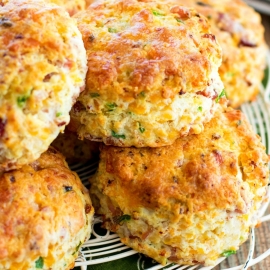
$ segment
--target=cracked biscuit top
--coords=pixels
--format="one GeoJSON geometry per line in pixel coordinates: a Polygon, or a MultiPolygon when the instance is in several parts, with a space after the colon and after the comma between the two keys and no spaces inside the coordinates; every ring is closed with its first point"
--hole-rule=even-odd
{"type": "Polygon", "coordinates": [[[80,136],[110,144],[121,146],[135,146],[139,147],[148,146],[154,147],[170,144],[178,137],[190,133],[200,133],[203,129],[203,124],[211,119],[216,103],[216,98],[222,93],[223,87],[218,74],[218,69],[221,63],[221,49],[210,29],[209,25],[206,19],[194,10],[176,5],[165,5],[158,2],[144,2],[132,0],[124,1],[96,1],[85,11],[75,15],[83,38],[88,60],[88,71],[86,79],[86,89],[79,97],[71,113],[74,128],[80,136]]]}

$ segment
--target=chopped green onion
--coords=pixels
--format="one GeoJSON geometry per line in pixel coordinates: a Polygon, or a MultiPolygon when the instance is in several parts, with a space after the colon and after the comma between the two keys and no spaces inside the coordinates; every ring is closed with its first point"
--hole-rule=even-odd
{"type": "Polygon", "coordinates": [[[56,117],[59,117],[63,114],[61,112],[57,112],[56,115],[56,117]]]}
{"type": "Polygon", "coordinates": [[[24,107],[24,106],[26,102],[29,97],[30,96],[22,96],[17,98],[17,103],[20,108],[24,107]]]}
{"type": "Polygon", "coordinates": [[[101,95],[98,93],[90,93],[90,95],[92,98],[99,97],[101,95]]]}
{"type": "Polygon", "coordinates": [[[267,86],[267,82],[268,84],[270,79],[269,76],[270,71],[269,73],[269,67],[267,67],[264,71],[264,78],[262,82],[262,83],[264,86],[265,87],[267,86]]]}
{"type": "Polygon", "coordinates": [[[198,109],[198,111],[202,112],[203,109],[202,106],[199,106],[198,109]]]}
{"type": "Polygon", "coordinates": [[[234,72],[228,72],[225,74],[229,77],[231,77],[235,76],[235,73],[234,72]]]}
{"type": "Polygon", "coordinates": [[[75,251],[71,254],[74,255],[78,252],[81,245],[82,245],[81,240],[78,245],[77,244],[75,251]]]}
{"type": "Polygon", "coordinates": [[[138,94],[142,97],[145,97],[146,95],[144,91],[143,91],[138,94]]]}
{"type": "Polygon", "coordinates": [[[153,15],[158,16],[164,16],[164,14],[163,14],[158,11],[153,10],[153,12],[152,10],[153,15]]]}
{"type": "Polygon", "coordinates": [[[215,101],[217,102],[215,103],[219,103],[220,99],[225,96],[226,96],[225,89],[222,90],[222,91],[218,96],[215,101]]]}
{"type": "Polygon", "coordinates": [[[35,261],[35,267],[39,269],[42,269],[44,264],[44,261],[42,257],[39,257],[39,259],[35,261]]]}
{"type": "Polygon", "coordinates": [[[145,128],[141,127],[139,127],[140,132],[143,133],[145,132],[145,128]]]}
{"type": "Polygon", "coordinates": [[[236,254],[236,250],[226,250],[228,251],[225,251],[220,255],[224,257],[229,257],[231,255],[236,254]]]}
{"type": "Polygon", "coordinates": [[[177,22],[179,22],[184,24],[186,23],[182,20],[178,18],[176,18],[177,22]]]}
{"type": "Polygon", "coordinates": [[[126,139],[126,136],[123,134],[118,134],[114,131],[112,129],[112,136],[119,139],[119,138],[124,139],[126,139]]]}
{"type": "Polygon", "coordinates": [[[139,130],[142,134],[143,133],[145,132],[145,128],[141,126],[141,123],[139,121],[139,130]]]}
{"type": "Polygon", "coordinates": [[[109,110],[107,111],[113,111],[117,106],[117,104],[115,103],[108,103],[106,105],[105,103],[105,107],[109,110]]]}
{"type": "Polygon", "coordinates": [[[111,33],[117,33],[117,30],[114,28],[108,28],[108,31],[111,33]]]}
{"type": "Polygon", "coordinates": [[[129,215],[123,215],[118,218],[117,219],[117,223],[122,223],[122,222],[131,220],[131,216],[129,215]]]}
{"type": "Polygon", "coordinates": [[[241,125],[242,123],[241,119],[240,121],[239,119],[237,122],[237,127],[241,125]]]}
{"type": "Polygon", "coordinates": [[[147,43],[146,42],[143,46],[143,49],[149,44],[147,43]]]}

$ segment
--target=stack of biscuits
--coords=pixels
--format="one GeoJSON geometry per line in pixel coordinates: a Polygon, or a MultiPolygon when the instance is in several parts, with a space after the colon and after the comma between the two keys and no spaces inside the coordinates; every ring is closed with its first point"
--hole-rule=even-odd
{"type": "Polygon", "coordinates": [[[265,62],[260,55],[266,56],[262,27],[255,12],[240,1],[236,1],[242,11],[235,10],[236,15],[224,12],[229,1],[205,1],[194,3],[179,0],[171,1],[104,0],[94,2],[88,9],[75,15],[85,45],[88,62],[85,91],[81,93],[71,111],[70,129],[77,132],[79,138],[102,142],[99,167],[96,173],[90,180],[90,193],[96,213],[102,216],[105,228],[118,234],[123,243],[165,265],[168,261],[180,264],[196,264],[213,265],[219,257],[236,252],[240,245],[248,239],[250,227],[256,225],[258,208],[265,199],[268,180],[268,157],[259,137],[255,134],[243,113],[228,106],[227,94],[231,105],[236,107],[243,98],[250,101],[257,92],[258,84],[248,73],[253,71],[249,64],[257,61],[245,62],[248,53],[260,50],[259,58],[254,77],[261,81],[265,62]],[[253,29],[245,30],[246,25],[236,16],[247,10],[252,16],[244,19],[254,20],[259,26],[258,36],[251,40],[253,29]],[[233,72],[235,85],[224,78],[228,72],[233,72]],[[222,51],[222,35],[229,36],[227,41],[222,51]],[[255,92],[250,96],[242,94],[245,90],[255,92]],[[238,57],[244,62],[237,67],[238,57]],[[238,91],[239,99],[235,99],[234,91],[238,91]],[[191,5],[201,9],[205,16],[191,5]],[[212,18],[207,18],[207,12],[211,13],[212,18]],[[247,69],[246,74],[242,69],[242,65],[247,69]],[[220,30],[213,29],[212,23],[220,30]],[[218,16],[221,24],[216,24],[218,16]],[[251,81],[245,84],[244,79],[251,81]],[[233,57],[236,63],[232,65],[233,57]]]}
{"type": "Polygon", "coordinates": [[[94,211],[103,218],[103,227],[118,234],[123,243],[165,265],[168,261],[180,264],[194,264],[213,265],[219,257],[236,252],[240,245],[247,240],[250,228],[256,225],[258,212],[266,197],[269,173],[268,164],[269,160],[259,136],[255,134],[243,113],[235,109],[244,102],[253,100],[257,94],[265,66],[266,47],[259,15],[240,0],[229,6],[229,0],[216,1],[212,0],[195,1],[187,0],[111,0],[89,1],[0,0],[0,230],[0,270],[35,269],[72,269],[81,245],[90,235],[94,211]],[[92,159],[96,154],[100,148],[100,158],[98,170],[90,180],[90,196],[75,172],[70,171],[65,159],[71,162],[92,159]],[[250,14],[248,23],[245,14],[250,14]]]}

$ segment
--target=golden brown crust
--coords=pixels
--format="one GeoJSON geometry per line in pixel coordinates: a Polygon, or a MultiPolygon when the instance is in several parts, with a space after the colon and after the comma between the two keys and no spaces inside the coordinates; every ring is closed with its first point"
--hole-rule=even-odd
{"type": "Polygon", "coordinates": [[[95,0],[85,0],[86,4],[86,8],[88,8],[88,6],[95,2],[95,0]]]}
{"type": "Polygon", "coordinates": [[[238,107],[243,103],[249,101],[253,101],[256,97],[259,91],[260,84],[263,78],[266,65],[266,57],[267,47],[264,38],[264,28],[262,24],[260,15],[247,5],[244,1],[240,0],[233,1],[227,0],[215,1],[217,0],[204,0],[200,1],[192,0],[171,0],[176,4],[182,4],[196,9],[200,13],[207,17],[211,25],[211,30],[216,37],[222,48],[223,56],[223,61],[219,73],[224,84],[231,106],[238,107]]]}
{"type": "MultiPolygon", "coordinates": [[[[87,6],[89,5],[91,1],[88,4],[88,1],[82,0],[42,0],[45,2],[52,3],[62,7],[68,12],[70,16],[72,16],[78,12],[84,10],[87,4],[87,6]]],[[[9,0],[0,0],[0,6],[5,6],[3,5],[11,1],[9,0]]],[[[13,0],[11,0],[12,3],[13,0]]]]}
{"type": "Polygon", "coordinates": [[[124,0],[112,1],[97,1],[90,5],[86,11],[76,14],[79,29],[82,33],[88,59],[88,71],[86,79],[86,89],[79,97],[77,105],[73,109],[70,116],[79,123],[78,131],[79,137],[87,137],[96,138],[108,144],[123,146],[160,146],[170,144],[179,136],[187,134],[191,128],[198,134],[202,129],[202,123],[209,120],[211,116],[212,102],[222,90],[223,86],[217,73],[221,58],[221,50],[214,37],[210,32],[206,18],[199,15],[195,10],[177,6],[168,6],[153,2],[146,3],[134,0],[122,1],[124,0]],[[189,103],[194,106],[194,111],[184,107],[189,103]],[[198,109],[201,105],[203,109],[198,116],[198,109]],[[113,133],[124,136],[112,136],[113,133]],[[183,107],[182,111],[175,107],[183,107]],[[141,125],[146,132],[140,130],[141,125]],[[164,134],[160,132],[163,128],[164,134]]]}
{"type": "Polygon", "coordinates": [[[112,2],[108,1],[94,3],[86,12],[80,13],[75,16],[78,22],[78,27],[82,34],[88,57],[88,70],[86,91],[98,93],[106,98],[119,98],[119,93],[123,99],[132,99],[142,91],[153,92],[152,99],[156,96],[163,97],[168,95],[172,97],[179,94],[180,90],[184,91],[193,92],[204,90],[209,82],[208,76],[212,69],[213,62],[218,65],[220,58],[220,51],[213,36],[209,35],[209,26],[204,18],[197,17],[195,11],[173,6],[166,8],[153,2],[144,4],[136,1],[129,0],[112,2]],[[184,57],[189,47],[194,49],[193,53],[184,57]],[[164,17],[168,25],[157,19],[159,17],[164,17]],[[181,29],[181,23],[177,19],[187,26],[181,29]],[[210,54],[213,58],[212,64],[209,58],[210,54]],[[186,38],[189,33],[194,35],[186,38]],[[116,84],[112,89],[112,87],[112,83],[116,84]],[[154,16],[153,12],[159,15],[154,16]]]}
{"type": "Polygon", "coordinates": [[[72,16],[80,11],[84,10],[86,7],[86,1],[84,0],[49,0],[49,2],[56,4],[62,7],[72,16]]]}
{"type": "Polygon", "coordinates": [[[63,9],[55,5],[36,0],[37,1],[11,0],[0,9],[0,49],[1,53],[0,64],[0,167],[6,169],[12,169],[31,162],[39,157],[42,152],[46,151],[50,144],[69,121],[69,112],[73,103],[83,88],[86,71],[86,56],[80,32],[77,28],[76,23],[63,9]]]}
{"type": "Polygon", "coordinates": [[[137,250],[146,254],[163,263],[168,259],[180,263],[191,264],[195,261],[202,263],[211,264],[227,249],[238,249],[240,243],[247,238],[249,228],[254,222],[253,217],[264,199],[267,186],[269,173],[268,164],[269,159],[259,137],[252,130],[244,115],[239,111],[229,108],[224,110],[220,108],[211,121],[205,125],[205,131],[198,135],[191,135],[177,140],[173,145],[157,148],[120,148],[109,146],[103,146],[101,150],[101,160],[97,174],[91,180],[91,188],[97,213],[104,215],[104,225],[109,229],[118,233],[123,242],[137,250]],[[131,220],[127,222],[117,222],[122,214],[131,216],[131,220]],[[209,237],[213,234],[212,245],[209,237]],[[234,234],[230,231],[234,227],[234,234]]]}
{"type": "Polygon", "coordinates": [[[51,148],[33,163],[24,166],[19,170],[11,171],[2,175],[0,179],[0,218],[1,222],[0,231],[0,269],[8,270],[36,269],[35,262],[41,257],[45,265],[40,269],[70,269],[74,263],[75,259],[78,254],[76,247],[84,242],[89,236],[91,228],[90,223],[93,217],[93,207],[87,190],[82,184],[76,173],[70,171],[63,157],[55,149],[51,148]]]}

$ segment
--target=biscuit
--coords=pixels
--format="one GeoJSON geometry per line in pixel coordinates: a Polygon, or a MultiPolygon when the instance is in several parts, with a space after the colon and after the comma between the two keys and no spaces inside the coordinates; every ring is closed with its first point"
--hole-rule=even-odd
{"type": "Polygon", "coordinates": [[[65,127],[70,119],[69,112],[75,100],[84,86],[84,81],[87,68],[86,61],[86,55],[81,34],[76,25],[76,21],[69,16],[63,9],[55,5],[37,1],[30,1],[16,0],[7,2],[0,10],[0,130],[0,169],[9,170],[30,163],[39,157],[41,153],[47,150],[50,144],[65,127]]]}
{"type": "Polygon", "coordinates": [[[196,264],[213,265],[215,260],[229,252],[233,254],[248,237],[250,226],[256,225],[258,209],[265,198],[266,194],[269,173],[268,164],[269,159],[261,142],[259,136],[254,133],[243,114],[239,111],[228,108],[224,111],[217,111],[213,119],[205,125],[204,131],[198,135],[191,135],[177,140],[173,145],[157,148],[121,148],[110,146],[104,146],[101,150],[101,159],[97,173],[90,180],[91,185],[90,194],[97,214],[103,215],[103,223],[106,228],[118,234],[122,242],[136,250],[147,255],[162,264],[166,264],[167,260],[181,264],[196,264]]]}
{"type": "Polygon", "coordinates": [[[55,149],[50,148],[47,152],[43,153],[39,159],[19,169],[4,173],[0,178],[0,218],[1,222],[0,229],[0,270],[21,270],[25,269],[32,270],[40,269],[63,270],[74,268],[74,262],[78,254],[79,247],[89,238],[90,234],[94,210],[92,206],[88,191],[83,185],[75,172],[70,171],[62,155],[58,153],[55,149]]]}
{"type": "Polygon", "coordinates": [[[155,147],[171,144],[179,137],[192,133],[201,133],[204,123],[210,120],[217,105],[218,96],[223,94],[223,85],[218,74],[218,69],[221,63],[221,49],[210,29],[207,19],[199,15],[195,10],[177,6],[170,6],[153,2],[142,2],[134,0],[125,0],[109,1],[95,1],[86,11],[77,13],[75,17],[78,22],[78,27],[82,34],[88,58],[88,71],[86,79],[86,87],[79,97],[71,112],[71,120],[80,138],[85,138],[123,147],[131,146],[142,147],[146,146],[155,147]]]}
{"type": "Polygon", "coordinates": [[[232,0],[204,0],[200,1],[192,0],[168,0],[171,2],[184,5],[195,8],[197,11],[207,17],[211,25],[211,30],[216,37],[222,48],[223,56],[223,60],[219,70],[219,73],[224,85],[229,102],[232,107],[239,107],[242,103],[255,100],[259,91],[260,85],[264,75],[264,70],[266,66],[266,58],[267,48],[264,36],[264,28],[262,24],[260,15],[252,8],[247,5],[244,1],[240,0],[230,1],[232,0]]]}

